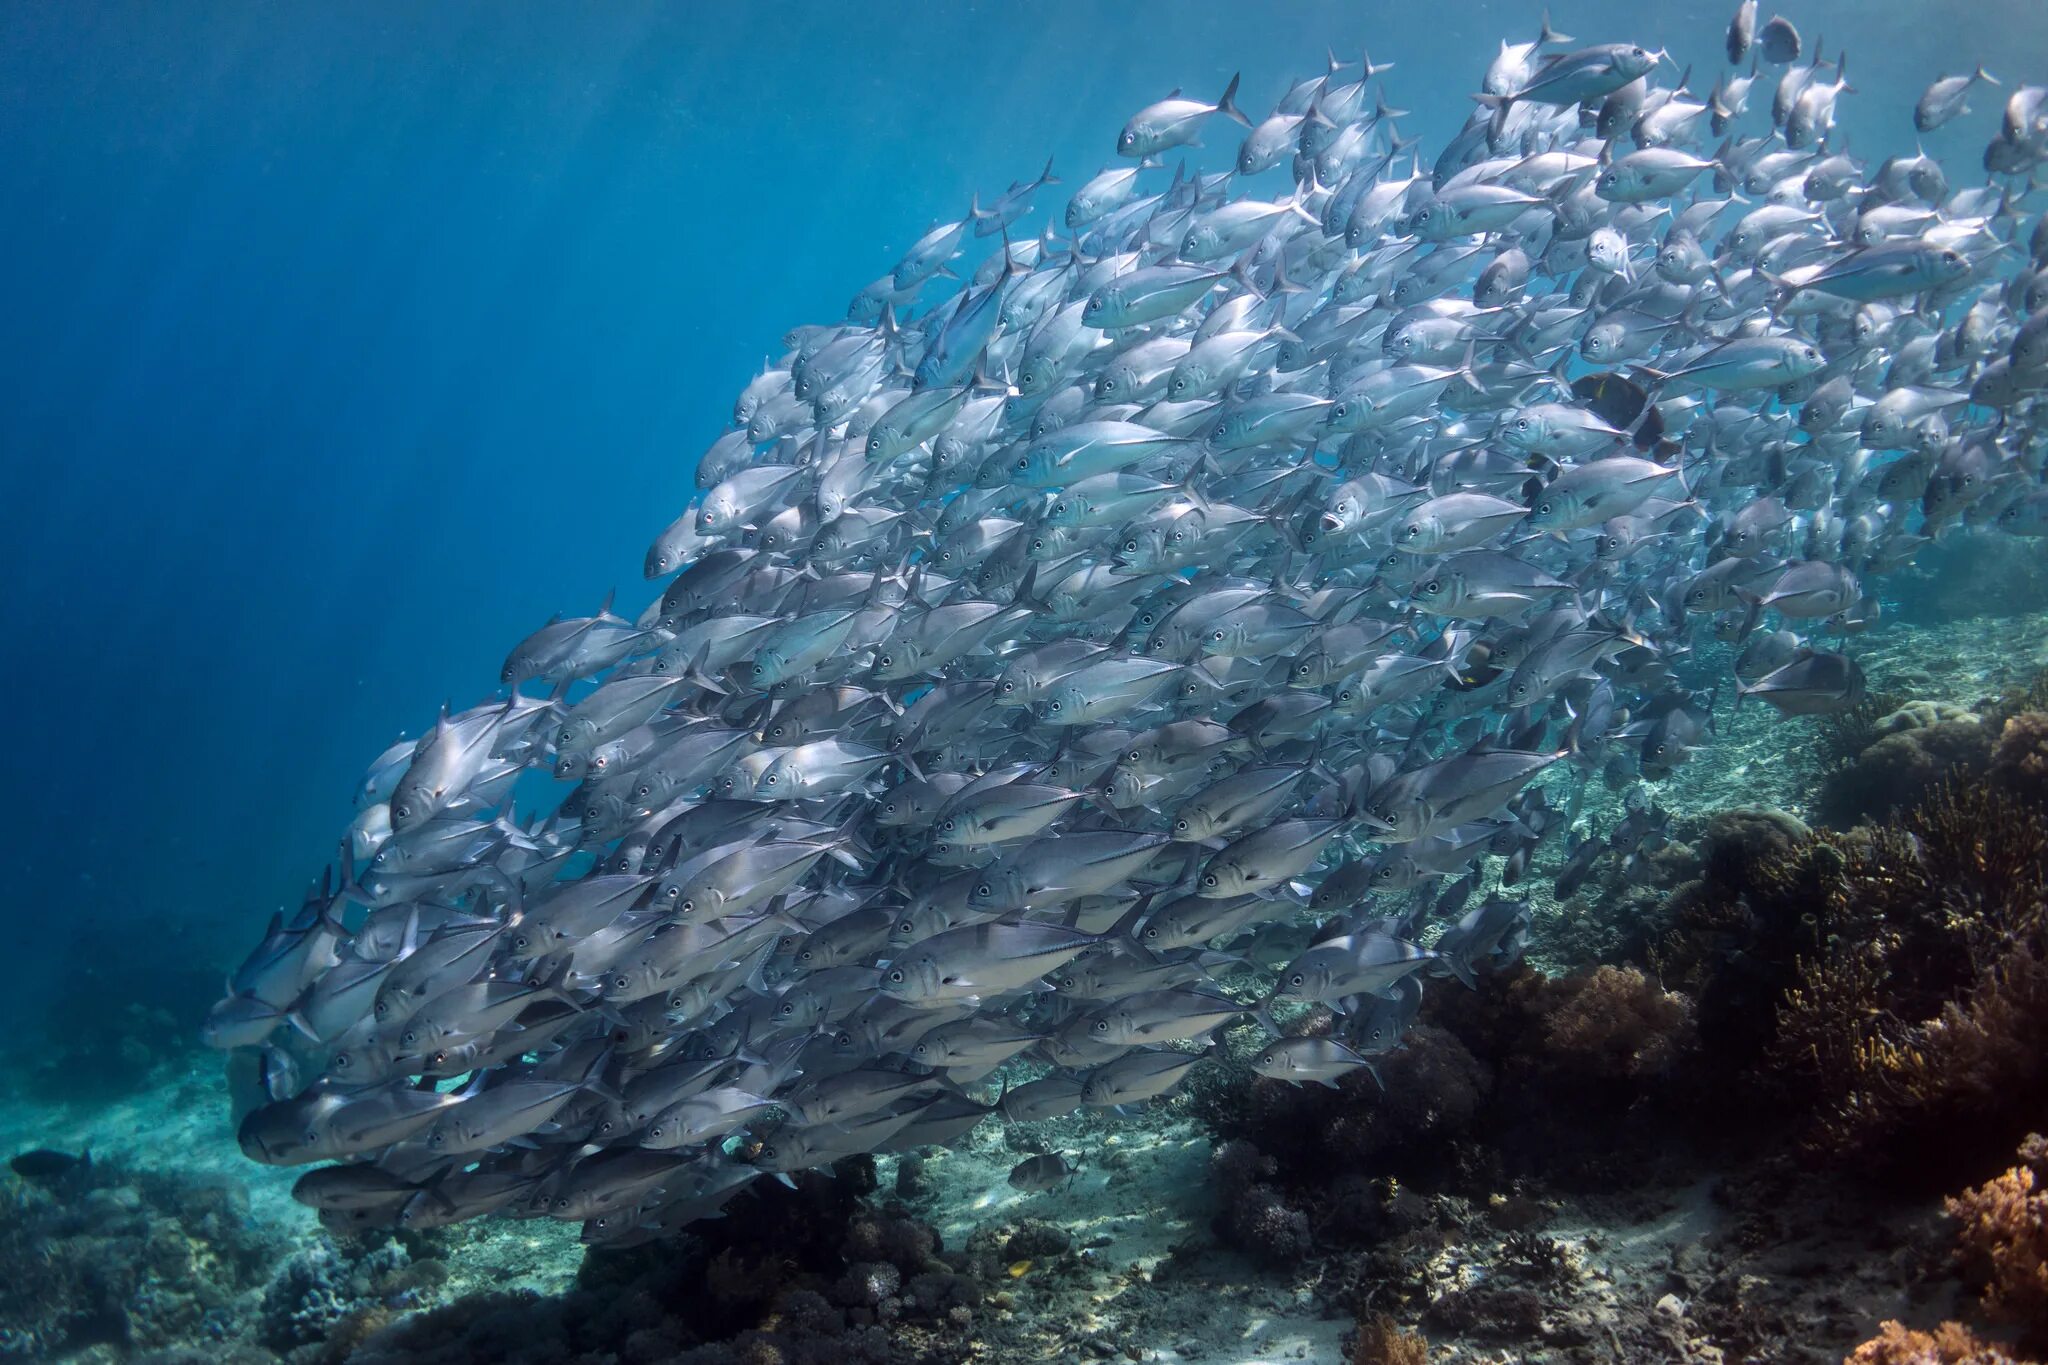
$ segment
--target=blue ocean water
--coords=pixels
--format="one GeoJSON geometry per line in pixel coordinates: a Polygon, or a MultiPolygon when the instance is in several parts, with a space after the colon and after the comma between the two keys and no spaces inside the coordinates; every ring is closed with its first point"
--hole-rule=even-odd
{"type": "MultiPolygon", "coordinates": [[[[9,516],[0,543],[0,616],[11,684],[5,921],[18,966],[2,1010],[36,1018],[104,991],[151,991],[199,1008],[271,908],[292,903],[336,835],[362,764],[392,738],[489,692],[505,645],[553,612],[588,612],[614,585],[635,606],[644,544],[683,501],[695,457],[725,424],[731,396],[792,323],[831,320],[927,226],[1051,162],[1070,189],[1106,162],[1123,118],[1173,87],[1211,97],[1237,69],[1254,115],[1330,50],[1398,63],[1387,83],[1430,148],[1453,131],[1500,36],[1535,37],[1536,5],[692,5],[81,3],[0,9],[0,441],[9,516]]],[[[1980,63],[2018,78],[2048,71],[2048,27],[2035,0],[1954,4],[1812,0],[1792,15],[1831,55],[1846,48],[1860,98],[1844,101],[1844,135],[1863,157],[1913,148],[1907,109],[1928,79],[1980,63]]],[[[1727,6],[1556,3],[1552,22],[1585,41],[1638,39],[1700,63],[1695,90],[1712,84],[1727,6]]],[[[1994,91],[1928,144],[1954,168],[1973,166],[2000,98],[1994,91]]]]}

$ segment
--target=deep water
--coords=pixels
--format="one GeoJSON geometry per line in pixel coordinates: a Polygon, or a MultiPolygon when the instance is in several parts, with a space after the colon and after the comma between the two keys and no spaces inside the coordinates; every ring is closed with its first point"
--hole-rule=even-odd
{"type": "MultiPolygon", "coordinates": [[[[138,1092],[173,1075],[179,1103],[217,1105],[219,1060],[186,1049],[225,972],[331,850],[365,760],[398,736],[492,693],[505,646],[553,614],[586,615],[615,588],[628,615],[651,595],[635,573],[647,541],[685,502],[696,457],[727,425],[732,397],[794,323],[831,321],[927,227],[1051,165],[1066,184],[1041,194],[1035,224],[1111,157],[1115,128],[1172,87],[1211,99],[1235,71],[1254,118],[1326,52],[1396,63],[1385,84],[1428,150],[1455,131],[1499,38],[1534,39],[1537,4],[1188,3],[1119,7],[1065,0],[1002,4],[99,3],[0,6],[0,618],[10,771],[0,793],[8,988],[0,994],[0,1098],[10,1139],[35,1140],[30,1105],[133,1116],[136,1165],[224,1137],[193,1117],[172,1133],[138,1092]]],[[[1786,11],[1850,67],[1840,138],[1871,163],[1917,145],[1907,113],[1930,78],[1983,64],[2003,79],[2048,81],[2048,18],[2038,1],[1799,0],[1786,11]]],[[[1933,679],[1967,704],[2043,668],[2048,571],[2031,541],[2019,550],[1946,547],[1920,571],[1877,586],[1914,632],[1873,637],[1902,698],[1933,679]]],[[[1811,727],[1750,715],[1727,756],[1689,776],[1699,806],[1815,801],[1811,727]]],[[[1696,92],[1712,85],[1728,6],[1558,1],[1549,20],[1584,41],[1634,40],[1697,59],[1696,92]]],[[[189,1336],[252,1308],[285,1244],[220,1236],[220,1260],[180,1272],[230,1287],[189,1309],[189,1336]]],[[[196,1186],[141,1182],[148,1208],[240,1227],[248,1209],[207,1177],[196,1186]]],[[[2003,95],[1981,91],[1972,112],[1923,142],[1967,183],[2003,95]]],[[[432,1292],[401,1266],[378,1266],[370,1297],[432,1292]]],[[[1221,169],[1240,133],[1219,124],[1203,164],[1221,169]]],[[[982,1248],[990,1276],[1021,1260],[982,1248]]]]}

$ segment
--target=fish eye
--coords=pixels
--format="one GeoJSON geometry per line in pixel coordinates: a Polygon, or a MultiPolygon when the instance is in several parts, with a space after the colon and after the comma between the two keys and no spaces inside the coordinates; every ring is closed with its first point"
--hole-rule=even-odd
{"type": "Polygon", "coordinates": [[[694,900],[684,900],[679,908],[682,913],[686,914],[691,913],[694,909],[694,900]]]}
{"type": "Polygon", "coordinates": [[[1210,873],[1203,876],[1202,881],[1204,886],[1214,888],[1218,883],[1218,879],[1215,874],[1210,873]]]}
{"type": "Polygon", "coordinates": [[[1053,712],[1059,712],[1062,708],[1062,704],[1056,700],[1049,703],[1049,709],[1053,712]]]}
{"type": "Polygon", "coordinates": [[[1138,546],[1138,542],[1134,539],[1126,542],[1124,547],[1125,553],[1129,554],[1137,552],[1138,546]]]}
{"type": "Polygon", "coordinates": [[[1305,979],[1304,974],[1298,972],[1292,974],[1290,978],[1290,984],[1296,987],[1299,987],[1305,984],[1305,979]]]}
{"type": "Polygon", "coordinates": [[[1433,595],[1439,593],[1441,589],[1440,581],[1432,579],[1425,586],[1424,591],[1429,594],[1433,595]]]}
{"type": "Polygon", "coordinates": [[[985,883],[978,884],[975,890],[975,895],[982,898],[986,898],[992,895],[992,887],[989,883],[985,883]]]}
{"type": "Polygon", "coordinates": [[[901,984],[905,979],[905,974],[900,968],[892,970],[889,974],[889,978],[892,984],[901,984]]]}
{"type": "Polygon", "coordinates": [[[352,1065],[352,1059],[347,1052],[340,1052],[333,1058],[333,1065],[337,1068],[346,1069],[352,1065]]]}
{"type": "Polygon", "coordinates": [[[1015,468],[1020,472],[1027,470],[1029,467],[1029,462],[1028,458],[1020,458],[1016,463],[1015,468]]]}

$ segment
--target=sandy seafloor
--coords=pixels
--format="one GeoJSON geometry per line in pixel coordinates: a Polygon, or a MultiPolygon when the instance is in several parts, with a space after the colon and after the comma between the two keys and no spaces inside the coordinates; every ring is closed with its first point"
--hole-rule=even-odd
{"type": "MultiPolygon", "coordinates": [[[[927,1154],[922,1191],[908,1202],[953,1247],[988,1225],[1044,1219],[1070,1234],[1073,1253],[1048,1266],[1018,1262],[1003,1293],[975,1317],[985,1360],[1197,1360],[1225,1365],[1304,1360],[1339,1365],[1351,1315],[1328,1316],[1314,1288],[1314,1262],[1292,1270],[1262,1267],[1223,1247],[1209,1226],[1217,1211],[1208,1184],[1210,1141],[1179,1105],[1135,1115],[1093,1114],[1013,1129],[989,1120],[956,1149],[927,1154]],[[1004,1176],[1024,1156],[1043,1149],[1069,1153],[1079,1170],[1067,1186],[1034,1195],[1011,1190],[1004,1176]]],[[[247,1190],[246,1218],[284,1254],[321,1236],[313,1216],[287,1194],[299,1171],[260,1168],[239,1155],[228,1118],[228,1090],[220,1059],[195,1049],[138,1076],[133,1091],[108,1100],[66,1103],[23,1092],[0,1074],[0,1149],[90,1149],[97,1160],[227,1182],[247,1190]]],[[[1688,1293],[1726,1215],[1708,1193],[1712,1171],[1692,1184],[1552,1205],[1541,1228],[1576,1255],[1585,1271],[1571,1297],[1576,1339],[1612,1337],[1615,1322],[1664,1322],[1669,1353],[1620,1358],[1721,1359],[1688,1336],[1688,1293]]],[[[1852,641],[1876,691],[1970,705],[2048,670],[2048,618],[2033,614],[1939,621],[1926,608],[1914,622],[1888,621],[1852,641]]],[[[1720,708],[1719,735],[1654,790],[1658,801],[1680,813],[1765,805],[1804,815],[1815,785],[1812,765],[1799,759],[1812,721],[1788,720],[1757,704],[1720,708]]],[[[489,1219],[457,1230],[445,1255],[451,1275],[429,1302],[441,1304],[483,1289],[559,1293],[571,1284],[583,1255],[574,1225],[489,1219]]],[[[1783,1257],[1785,1285],[1756,1285],[1810,1315],[1815,1339],[1854,1344],[1878,1319],[1903,1312],[1914,1277],[1902,1254],[1819,1284],[1799,1282],[1800,1248],[1769,1248],[1750,1275],[1770,1277],[1770,1251],[1783,1257]]],[[[1557,904],[1541,874],[1519,887],[1537,906],[1531,958],[1552,971],[1572,965],[1574,904],[1557,904]]],[[[1480,1221],[1468,1242],[1449,1238],[1429,1270],[1433,1282],[1450,1287],[1482,1281],[1501,1238],[1480,1221]]],[[[1552,1353],[1540,1337],[1512,1349],[1432,1336],[1436,1360],[1491,1361],[1596,1358],[1552,1353]]],[[[1897,1219],[1902,1239],[1939,1216],[1927,1210],[1863,1211],[1865,1219],[1897,1219]]],[[[1596,784],[1585,809],[1606,823],[1618,804],[1596,784]]],[[[896,1158],[881,1159],[882,1194],[894,1189],[896,1158]]],[[[1553,841],[1538,866],[1563,858],[1553,841]]]]}

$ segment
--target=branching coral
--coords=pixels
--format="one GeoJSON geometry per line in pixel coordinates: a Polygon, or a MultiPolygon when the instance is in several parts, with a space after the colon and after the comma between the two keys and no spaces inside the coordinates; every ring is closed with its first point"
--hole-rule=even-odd
{"type": "Polygon", "coordinates": [[[2020,1361],[1978,1338],[1962,1325],[1945,1321],[1930,1332],[1909,1329],[1896,1321],[1887,1321],[1882,1324],[1878,1335],[1859,1346],[1846,1358],[1845,1365],[2023,1365],[2020,1361]]]}
{"type": "Polygon", "coordinates": [[[1691,1026],[1690,1004],[1683,997],[1661,989],[1636,969],[1602,965],[1589,974],[1549,982],[1549,994],[1554,1002],[1543,1015],[1541,1057],[1551,1071],[1581,1079],[1622,1082],[1667,1074],[1688,1045],[1691,1026]]]}
{"type": "Polygon", "coordinates": [[[1768,1114],[1774,1126],[1806,1117],[1808,1150],[1825,1161],[1879,1171],[1954,1169],[1918,1160],[1928,1154],[1993,1154],[2009,1145],[2048,1098],[2048,1062],[2035,1042],[2048,1025],[2048,811],[2001,785],[1943,785],[1885,825],[1843,833],[1791,829],[1721,816],[1708,824],[1700,877],[1673,893],[1650,962],[1664,983],[1694,998],[1702,1061],[1689,1089],[1701,1096],[1703,1117],[1744,1111],[1768,1114]]]}
{"type": "Polygon", "coordinates": [[[1418,1334],[1404,1330],[1387,1314],[1375,1313],[1359,1320],[1348,1339],[1347,1358],[1349,1365],[1427,1365],[1429,1358],[1428,1342],[1418,1334]]]}
{"type": "Polygon", "coordinates": [[[2032,1133],[2020,1149],[2021,1163],[1994,1178],[1944,1201],[1947,1214],[1958,1223],[1958,1247],[1965,1272],[1983,1287],[1983,1303],[1988,1314],[2021,1327],[2033,1342],[2048,1340],[2048,1193],[2039,1189],[2041,1173],[2048,1167],[2048,1140],[2032,1133]]]}
{"type": "Polygon", "coordinates": [[[1814,1150],[1902,1170],[1924,1152],[1956,1153],[1958,1142],[2005,1142],[2048,1090],[2048,1063],[2037,1043],[2048,1017],[2048,815],[1997,788],[1947,787],[1869,840],[1834,844],[1840,866],[1818,905],[1817,943],[1799,958],[1797,982],[1784,994],[1769,1058],[1788,1092],[1818,1100],[1814,1150]]]}

